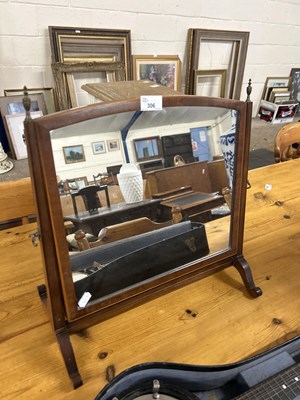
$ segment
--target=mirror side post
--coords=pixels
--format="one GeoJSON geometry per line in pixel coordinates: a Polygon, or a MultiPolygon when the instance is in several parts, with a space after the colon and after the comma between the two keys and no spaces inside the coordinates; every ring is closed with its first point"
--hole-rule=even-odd
{"type": "Polygon", "coordinates": [[[258,297],[262,294],[262,290],[255,285],[250,266],[246,260],[243,255],[244,227],[245,222],[246,200],[247,183],[248,163],[248,158],[249,152],[251,131],[252,111],[252,103],[250,96],[252,89],[251,82],[250,78],[247,87],[246,110],[246,114],[245,139],[243,153],[243,167],[241,187],[240,193],[241,199],[239,215],[239,225],[237,253],[233,258],[233,263],[234,267],[238,270],[243,280],[245,286],[249,294],[254,298],[258,297]]]}
{"type": "Polygon", "coordinates": [[[31,102],[26,87],[24,87],[24,95],[23,103],[26,113],[24,124],[25,139],[27,144],[28,154],[28,161],[34,197],[37,213],[37,220],[40,227],[40,243],[42,247],[42,253],[45,281],[45,285],[38,286],[38,292],[41,299],[47,310],[50,322],[60,348],[65,365],[74,388],[75,389],[83,384],[81,377],[78,370],[77,364],[67,328],[67,323],[65,315],[65,310],[61,285],[54,239],[52,229],[44,228],[51,226],[51,219],[49,213],[48,200],[46,190],[45,182],[42,170],[38,142],[36,139],[37,133],[36,125],[30,114],[31,102]]]}

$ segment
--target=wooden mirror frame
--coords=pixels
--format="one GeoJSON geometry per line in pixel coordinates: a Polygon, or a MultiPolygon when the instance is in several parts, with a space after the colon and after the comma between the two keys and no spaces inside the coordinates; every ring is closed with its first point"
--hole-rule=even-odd
{"type": "MultiPolygon", "coordinates": [[[[59,193],[57,187],[56,172],[51,147],[50,131],[66,126],[107,115],[140,110],[140,99],[136,98],[118,102],[96,104],[72,110],[65,111],[32,120],[28,110],[25,122],[25,134],[28,147],[29,163],[38,213],[39,233],[44,265],[45,285],[39,286],[39,293],[45,305],[68,372],[75,389],[83,384],[78,370],[75,357],[69,335],[119,314],[142,303],[230,266],[234,266],[239,271],[248,292],[253,298],[262,294],[261,289],[255,286],[250,268],[243,255],[243,240],[249,148],[252,110],[252,104],[248,97],[246,102],[228,99],[182,95],[184,96],[163,96],[163,107],[197,106],[226,108],[238,111],[238,119],[239,131],[236,142],[235,155],[235,172],[229,244],[227,248],[208,257],[186,264],[184,268],[173,270],[162,276],[156,277],[137,286],[112,295],[107,299],[103,299],[83,309],[78,309],[67,247],[59,193]]],[[[27,111],[30,106],[30,101],[25,97],[24,104],[27,111]]]]}

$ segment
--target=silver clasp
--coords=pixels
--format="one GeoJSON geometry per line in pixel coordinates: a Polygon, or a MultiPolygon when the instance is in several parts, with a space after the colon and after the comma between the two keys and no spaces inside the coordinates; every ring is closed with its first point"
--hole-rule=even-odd
{"type": "Polygon", "coordinates": [[[36,247],[38,246],[37,239],[39,239],[40,241],[41,235],[38,227],[37,230],[33,233],[28,236],[31,238],[32,244],[35,248],[36,247]]]}

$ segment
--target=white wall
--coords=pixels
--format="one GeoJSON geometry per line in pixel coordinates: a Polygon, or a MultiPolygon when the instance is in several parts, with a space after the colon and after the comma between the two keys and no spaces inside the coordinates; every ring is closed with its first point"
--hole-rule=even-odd
{"type": "Polygon", "coordinates": [[[300,67],[300,0],[152,0],[151,2],[143,0],[26,0],[0,0],[0,95],[3,95],[3,89],[22,88],[25,84],[29,87],[46,87],[53,86],[50,46],[48,34],[48,26],[70,26],[113,29],[131,29],[132,54],[178,54],[183,63],[183,81],[184,85],[185,57],[187,34],[189,28],[250,31],[250,39],[241,98],[245,99],[245,90],[248,79],[252,78],[253,86],[252,96],[255,114],[262,91],[266,76],[289,76],[291,68],[300,67]]]}

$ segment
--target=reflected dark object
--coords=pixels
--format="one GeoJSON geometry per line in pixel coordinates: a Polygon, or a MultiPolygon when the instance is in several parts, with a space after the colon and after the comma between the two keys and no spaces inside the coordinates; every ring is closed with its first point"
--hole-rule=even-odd
{"type": "Polygon", "coordinates": [[[76,292],[79,300],[87,290],[92,295],[91,300],[106,296],[145,281],[151,278],[158,276],[208,254],[209,250],[204,226],[200,224],[193,224],[189,221],[181,223],[119,241],[74,255],[71,260],[72,270],[81,272],[82,265],[86,268],[91,268],[95,261],[102,264],[103,268],[75,283],[76,292]]]}
{"type": "Polygon", "coordinates": [[[81,188],[77,191],[79,192],[73,193],[71,194],[73,203],[74,211],[75,215],[78,216],[78,211],[76,201],[76,197],[80,196],[83,198],[86,209],[89,213],[90,214],[94,214],[98,212],[98,209],[102,207],[98,194],[99,191],[105,191],[106,201],[106,207],[110,207],[110,201],[108,192],[107,185],[92,185],[81,188]]]}

